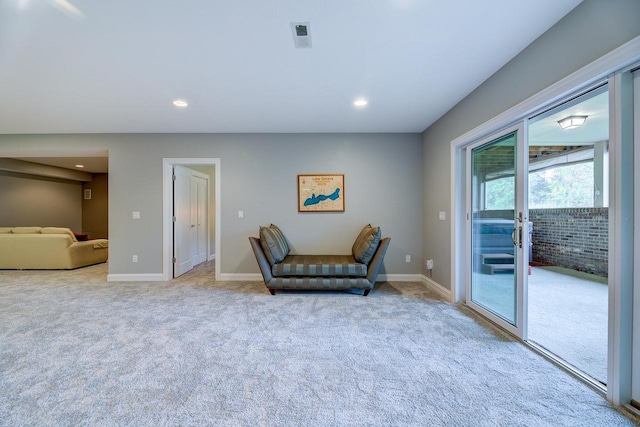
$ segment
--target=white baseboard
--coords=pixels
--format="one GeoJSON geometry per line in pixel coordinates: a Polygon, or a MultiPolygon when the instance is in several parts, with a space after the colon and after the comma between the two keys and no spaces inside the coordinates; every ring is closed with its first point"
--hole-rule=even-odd
{"type": "Polygon", "coordinates": [[[258,273],[251,274],[247,273],[221,273],[217,279],[217,280],[222,281],[264,281],[263,276],[258,273]]]}
{"type": "Polygon", "coordinates": [[[137,281],[165,281],[164,276],[161,272],[160,274],[107,274],[107,281],[110,282],[137,281]]]}
{"type": "Polygon", "coordinates": [[[216,257],[216,255],[214,254],[210,255],[209,254],[208,261],[211,261],[215,259],[216,257]]]}
{"type": "Polygon", "coordinates": [[[422,274],[422,283],[428,288],[432,290],[437,293],[448,301],[453,302],[452,296],[452,292],[435,281],[428,277],[422,274]]]}
{"type": "Polygon", "coordinates": [[[393,282],[391,281],[402,282],[421,282],[423,277],[419,274],[378,274],[376,281],[388,281],[393,282]]]}

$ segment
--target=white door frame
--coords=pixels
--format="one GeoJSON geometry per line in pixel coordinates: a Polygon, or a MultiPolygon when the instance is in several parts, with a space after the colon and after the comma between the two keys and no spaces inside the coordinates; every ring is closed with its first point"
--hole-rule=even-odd
{"type": "MultiPolygon", "coordinates": [[[[640,269],[634,270],[633,287],[633,327],[633,337],[632,360],[639,360],[640,356],[640,269]]],[[[640,70],[635,72],[633,78],[634,94],[633,98],[634,106],[634,146],[638,147],[640,144],[640,70]]],[[[640,227],[637,225],[640,224],[640,186],[635,186],[634,191],[634,221],[636,225],[634,239],[634,265],[640,265],[640,227]]],[[[636,365],[632,370],[632,397],[636,402],[640,402],[640,367],[636,365]]],[[[634,150],[634,183],[640,182],[640,150],[634,150]]]]}
{"type": "Polygon", "coordinates": [[[608,397],[616,404],[629,402],[631,397],[632,357],[631,350],[632,346],[633,284],[634,267],[633,262],[634,235],[633,228],[633,175],[633,137],[631,109],[632,105],[633,82],[630,72],[617,71],[609,79],[610,131],[609,158],[610,177],[609,243],[609,287],[608,368],[607,385],[608,397]]]}
{"type": "Polygon", "coordinates": [[[214,261],[215,271],[215,280],[219,280],[220,276],[221,254],[221,248],[220,244],[221,238],[221,158],[163,158],[163,280],[167,281],[172,279],[173,237],[173,225],[172,221],[173,211],[173,196],[172,173],[173,166],[178,165],[215,165],[215,223],[214,227],[215,231],[215,247],[216,253],[214,261]]]}

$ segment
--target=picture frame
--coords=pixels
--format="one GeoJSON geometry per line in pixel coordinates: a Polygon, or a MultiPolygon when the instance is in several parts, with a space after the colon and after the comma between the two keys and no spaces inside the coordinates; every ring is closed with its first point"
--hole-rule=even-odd
{"type": "Polygon", "coordinates": [[[345,212],[345,193],[344,174],[298,174],[298,212],[345,212]]]}

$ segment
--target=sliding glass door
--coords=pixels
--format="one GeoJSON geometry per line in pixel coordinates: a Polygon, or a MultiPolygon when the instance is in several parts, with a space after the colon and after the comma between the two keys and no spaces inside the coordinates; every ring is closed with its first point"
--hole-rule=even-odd
{"type": "Polygon", "coordinates": [[[566,366],[577,371],[600,387],[606,386],[607,375],[609,180],[609,87],[603,83],[531,118],[514,127],[470,145],[467,151],[467,202],[468,274],[466,300],[469,306],[566,366]]]}
{"type": "Polygon", "coordinates": [[[468,178],[467,191],[468,204],[467,217],[468,252],[467,304],[504,328],[522,338],[524,333],[525,314],[523,310],[526,284],[525,266],[528,261],[527,251],[522,248],[529,248],[528,233],[528,223],[525,205],[526,174],[522,173],[525,163],[522,153],[527,147],[522,139],[524,134],[522,126],[516,126],[496,135],[478,142],[467,149],[468,178]]]}
{"type": "MultiPolygon", "coordinates": [[[[632,405],[640,410],[640,226],[640,186],[636,185],[634,192],[634,216],[635,226],[634,247],[635,269],[634,273],[633,304],[633,321],[632,372],[632,405]]],[[[634,97],[634,144],[635,150],[634,155],[635,159],[634,164],[634,183],[640,183],[640,76],[640,69],[633,74],[634,97]]]]}
{"type": "Polygon", "coordinates": [[[579,371],[597,386],[604,387],[607,382],[608,323],[609,223],[609,93],[607,84],[602,84],[528,120],[529,166],[529,189],[528,196],[529,218],[533,225],[531,271],[528,283],[528,328],[527,335],[529,343],[550,354],[559,362],[579,371]]]}

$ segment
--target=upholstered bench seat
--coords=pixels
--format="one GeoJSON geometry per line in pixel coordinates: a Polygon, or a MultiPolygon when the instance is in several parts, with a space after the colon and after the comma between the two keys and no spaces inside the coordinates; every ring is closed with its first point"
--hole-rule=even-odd
{"type": "Polygon", "coordinates": [[[287,289],[292,290],[339,290],[364,289],[367,295],[373,287],[366,277],[356,278],[350,278],[346,277],[342,278],[334,277],[275,277],[269,282],[270,290],[274,291],[287,289]]]}
{"type": "Polygon", "coordinates": [[[318,277],[366,277],[367,273],[367,265],[357,262],[353,256],[349,255],[287,255],[283,261],[272,266],[272,274],[277,277],[313,276],[318,277]]]}
{"type": "Polygon", "coordinates": [[[307,255],[289,254],[289,245],[281,230],[272,223],[270,227],[260,227],[260,238],[249,237],[250,242],[265,283],[271,294],[275,294],[277,290],[291,289],[296,290],[342,290],[361,289],[365,296],[373,289],[387,249],[390,242],[390,237],[381,238],[379,227],[365,226],[357,238],[353,246],[351,255],[307,255]]]}

